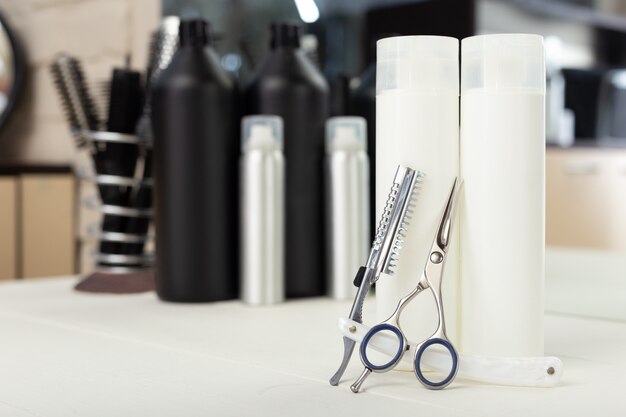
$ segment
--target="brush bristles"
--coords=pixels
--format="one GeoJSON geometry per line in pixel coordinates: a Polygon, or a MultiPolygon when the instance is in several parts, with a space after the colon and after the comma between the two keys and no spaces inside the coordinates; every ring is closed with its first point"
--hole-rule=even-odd
{"type": "Polygon", "coordinates": [[[85,140],[81,132],[83,131],[96,130],[101,127],[101,120],[98,116],[97,110],[93,100],[89,92],[83,71],[80,63],[76,58],[63,54],[56,58],[50,67],[51,74],[58,93],[71,131],[79,147],[85,146],[85,140]]]}
{"type": "Polygon", "coordinates": [[[76,91],[79,97],[81,105],[89,124],[91,130],[96,130],[100,128],[102,124],[102,118],[98,115],[96,106],[88,86],[81,63],[75,58],[71,58],[69,61],[69,67],[71,79],[73,80],[73,87],[76,91]]]}
{"type": "Polygon", "coordinates": [[[172,17],[168,17],[163,22],[160,29],[152,34],[149,49],[149,55],[148,66],[146,71],[145,98],[142,116],[138,122],[136,131],[138,136],[147,143],[151,143],[153,138],[150,122],[151,108],[150,109],[151,91],[155,81],[161,73],[170,63],[178,47],[178,28],[176,18],[172,17]]]}
{"type": "MultiPolygon", "coordinates": [[[[109,109],[111,94],[111,80],[100,80],[93,83],[93,87],[92,91],[95,91],[94,98],[94,104],[98,115],[106,115],[109,113],[109,109]]],[[[100,121],[104,129],[106,122],[103,116],[100,121]]]]}
{"type": "Polygon", "coordinates": [[[149,49],[149,61],[147,71],[147,79],[146,81],[148,89],[154,81],[169,64],[178,47],[178,32],[173,30],[175,28],[170,24],[164,24],[160,29],[152,34],[149,49]]]}

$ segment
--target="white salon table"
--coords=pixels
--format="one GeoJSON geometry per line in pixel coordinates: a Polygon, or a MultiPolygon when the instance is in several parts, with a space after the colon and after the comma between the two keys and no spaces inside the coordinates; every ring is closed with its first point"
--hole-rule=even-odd
{"type": "MultiPolygon", "coordinates": [[[[118,296],[76,293],[72,289],[77,277],[65,277],[0,284],[0,417],[166,416],[417,416],[424,417],[499,416],[624,416],[626,405],[626,321],[578,317],[573,315],[548,313],[545,321],[546,353],[563,359],[565,372],[561,384],[554,388],[523,388],[491,386],[457,379],[447,390],[433,392],[419,387],[412,373],[400,372],[372,376],[358,396],[349,391],[349,385],[362,369],[356,354],[339,388],[329,386],[328,379],[340,362],[343,344],[336,328],[337,318],[347,313],[350,303],[320,298],[261,308],[250,308],[235,301],[201,305],[178,305],[159,302],[154,294],[118,296]]],[[[563,289],[571,290],[572,305],[588,299],[583,283],[566,276],[568,265],[548,265],[547,306],[563,304],[563,289]]],[[[620,299],[621,303],[600,314],[626,314],[626,292],[623,288],[591,302],[600,306],[620,299]]],[[[365,313],[372,317],[372,302],[365,313]]]]}

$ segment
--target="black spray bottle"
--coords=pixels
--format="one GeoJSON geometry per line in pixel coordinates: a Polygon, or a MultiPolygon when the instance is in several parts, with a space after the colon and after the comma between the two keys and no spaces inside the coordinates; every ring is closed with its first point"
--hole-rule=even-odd
{"type": "Polygon", "coordinates": [[[280,115],[284,122],[284,147],[286,163],[286,289],[287,297],[303,297],[323,295],[325,290],[324,259],[323,150],[324,126],[329,110],[329,88],[321,73],[300,48],[300,26],[288,23],[278,23],[271,26],[271,50],[252,77],[245,91],[246,114],[280,115]]]}
{"type": "Polygon", "coordinates": [[[236,99],[236,89],[233,81],[222,68],[217,53],[209,46],[210,40],[208,23],[200,18],[181,22],[179,34],[180,46],[168,67],[155,82],[151,103],[154,139],[155,217],[156,239],[156,286],[159,297],[166,301],[189,302],[203,302],[236,298],[238,291],[237,252],[237,157],[238,149],[236,99]]]}

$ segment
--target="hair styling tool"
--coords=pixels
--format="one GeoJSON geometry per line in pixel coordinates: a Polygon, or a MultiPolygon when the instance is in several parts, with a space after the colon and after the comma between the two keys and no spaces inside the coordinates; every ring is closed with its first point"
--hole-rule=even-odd
{"type": "MultiPolygon", "coordinates": [[[[558,383],[563,373],[563,363],[558,357],[493,357],[458,353],[458,378],[497,385],[528,387],[552,387],[558,383]]],[[[423,352],[421,363],[423,368],[443,374],[448,374],[450,367],[450,356],[446,351],[430,349],[423,352]]],[[[389,357],[393,357],[396,353],[398,348],[398,341],[394,334],[380,332],[373,335],[369,340],[368,346],[377,351],[389,357]]],[[[338,325],[341,333],[352,340],[361,343],[371,329],[365,325],[346,318],[340,318],[338,325]]],[[[418,344],[408,341],[409,353],[402,356],[401,362],[412,364],[418,344]]]]}
{"type": "Polygon", "coordinates": [[[97,108],[87,88],[81,65],[77,59],[66,54],[59,54],[50,66],[50,70],[66,116],[72,134],[75,138],[79,148],[88,145],[81,133],[83,131],[98,130],[101,125],[101,121],[97,113],[97,108]]]}
{"type": "Polygon", "coordinates": [[[451,235],[456,215],[461,187],[456,178],[445,204],[433,243],[423,271],[416,287],[407,295],[399,301],[395,310],[387,320],[371,328],[365,336],[360,346],[360,358],[365,368],[362,374],[350,388],[356,394],[365,380],[373,372],[381,373],[390,371],[397,365],[410,347],[406,337],[400,328],[400,317],[405,307],[424,290],[429,289],[436,302],[438,317],[438,325],[434,334],[416,346],[413,365],[416,377],[427,389],[442,389],[449,385],[455,378],[458,370],[458,354],[448,338],[446,333],[441,286],[443,274],[449,251],[451,235]],[[452,360],[452,364],[444,379],[436,381],[427,378],[421,370],[421,362],[426,349],[435,345],[442,346],[447,350],[452,360]],[[394,334],[397,340],[395,353],[386,363],[378,365],[368,358],[368,346],[373,336],[382,332],[390,332],[394,334]]]}
{"type": "MultiPolygon", "coordinates": [[[[96,131],[102,129],[102,119],[97,112],[97,107],[88,87],[82,66],[78,58],[65,54],[60,54],[50,66],[51,73],[61,99],[71,131],[75,138],[79,147],[89,146],[97,175],[111,175],[109,158],[107,154],[107,144],[102,142],[90,143],[86,139],[86,132],[96,131]]],[[[118,186],[100,184],[98,187],[101,198],[104,204],[120,206],[125,203],[124,189],[118,186]]],[[[122,232],[123,221],[121,217],[113,215],[104,215],[102,230],[109,232],[122,232]]],[[[100,247],[101,253],[115,253],[118,248],[118,244],[114,242],[102,241],[100,247]]]]}
{"type": "MultiPolygon", "coordinates": [[[[413,203],[416,197],[423,178],[423,174],[410,168],[398,166],[388,198],[365,266],[361,266],[353,283],[359,287],[349,315],[350,320],[362,323],[362,311],[364,302],[370,288],[380,277],[382,273],[392,275],[399,259],[399,254],[414,205],[413,203]]],[[[330,384],[334,386],[338,384],[350,360],[356,342],[344,336],[344,352],[342,361],[338,370],[330,379],[330,384]]]]}

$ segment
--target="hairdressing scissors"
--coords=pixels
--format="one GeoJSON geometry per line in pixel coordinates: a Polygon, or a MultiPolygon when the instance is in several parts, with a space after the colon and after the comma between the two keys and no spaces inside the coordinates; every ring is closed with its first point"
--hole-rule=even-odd
{"type": "MultiPolygon", "coordinates": [[[[364,302],[370,288],[379,278],[381,273],[392,274],[399,258],[399,251],[408,226],[408,221],[414,205],[413,203],[424,174],[407,167],[398,166],[390,192],[369,255],[366,265],[360,268],[353,283],[359,288],[350,311],[349,319],[362,323],[362,311],[364,302]]],[[[342,361],[339,368],[330,380],[330,384],[334,386],[338,384],[348,364],[354,349],[356,342],[344,336],[344,352],[342,361]]]]}
{"type": "Polygon", "coordinates": [[[383,373],[391,370],[399,363],[406,351],[410,349],[407,339],[400,327],[400,317],[404,309],[414,298],[428,288],[435,299],[438,316],[438,325],[434,334],[416,346],[413,364],[416,377],[427,389],[442,389],[449,385],[454,379],[458,370],[458,353],[448,338],[446,332],[441,289],[442,278],[450,243],[450,239],[460,192],[460,187],[457,179],[455,179],[448,199],[444,207],[440,222],[422,274],[417,285],[410,293],[400,300],[393,314],[385,321],[371,328],[364,337],[360,347],[360,357],[365,368],[363,372],[350,388],[356,394],[365,380],[372,372],[383,373]],[[421,369],[422,356],[427,348],[434,345],[440,345],[448,351],[452,362],[451,368],[447,376],[442,381],[434,381],[427,379],[421,369]],[[390,332],[397,338],[398,346],[394,356],[387,362],[380,365],[375,364],[368,356],[368,345],[373,336],[381,332],[390,332]]]}

